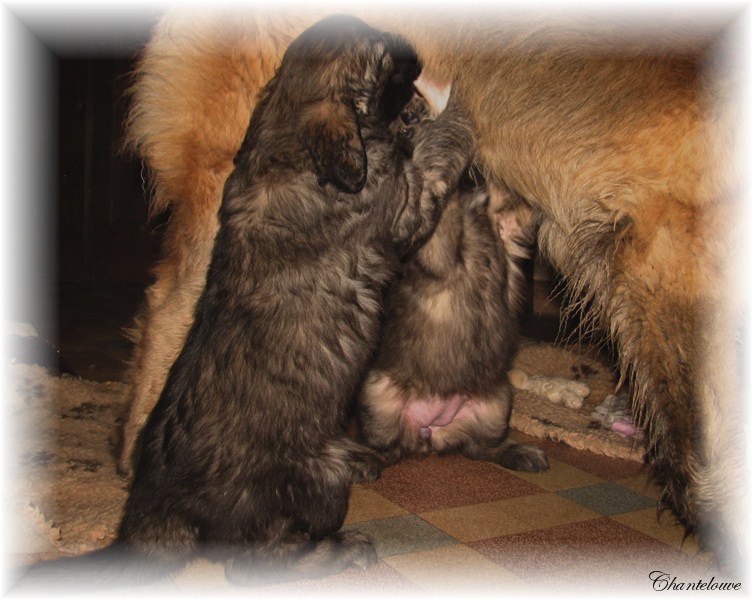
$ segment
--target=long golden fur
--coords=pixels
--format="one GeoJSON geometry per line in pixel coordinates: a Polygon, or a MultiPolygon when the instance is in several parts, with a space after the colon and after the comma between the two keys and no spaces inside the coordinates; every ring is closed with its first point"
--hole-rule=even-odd
{"type": "MultiPolygon", "coordinates": [[[[662,502],[731,569],[744,557],[745,492],[739,348],[736,341],[741,325],[741,297],[732,283],[740,272],[740,173],[735,129],[739,123],[734,82],[727,78],[723,47],[729,40],[721,19],[707,19],[706,27],[629,27],[602,19],[572,21],[469,11],[441,16],[440,10],[358,11],[373,26],[403,35],[415,46],[429,76],[454,82],[457,93],[474,118],[479,163],[490,185],[507,185],[540,213],[539,249],[564,276],[574,309],[581,312],[586,325],[606,328],[619,354],[623,380],[632,386],[636,411],[648,434],[647,455],[654,476],[663,487],[662,502]]],[[[256,8],[240,14],[170,13],[158,24],[136,70],[127,141],[144,159],[152,174],[154,212],[172,208],[161,258],[134,331],[132,409],[125,431],[122,467],[127,470],[130,445],[162,388],[166,372],[181,347],[208,264],[223,183],[230,170],[258,92],[272,74],[288,42],[323,13],[265,12],[256,8]]]]}

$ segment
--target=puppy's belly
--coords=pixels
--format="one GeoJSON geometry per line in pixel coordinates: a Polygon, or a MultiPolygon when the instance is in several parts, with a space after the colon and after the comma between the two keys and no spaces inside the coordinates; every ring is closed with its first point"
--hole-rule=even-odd
{"type": "Polygon", "coordinates": [[[456,421],[460,421],[472,416],[480,404],[469,396],[457,394],[448,398],[438,397],[433,397],[407,400],[404,409],[405,420],[409,427],[417,429],[420,437],[426,440],[431,439],[432,434],[440,428],[445,427],[456,421]]]}

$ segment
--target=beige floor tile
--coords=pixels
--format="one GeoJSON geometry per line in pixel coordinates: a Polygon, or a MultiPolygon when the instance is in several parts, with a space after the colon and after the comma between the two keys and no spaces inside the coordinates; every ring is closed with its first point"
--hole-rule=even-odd
{"type": "Polygon", "coordinates": [[[648,474],[642,474],[624,479],[615,480],[615,482],[631,490],[654,499],[658,501],[661,494],[661,489],[656,483],[651,480],[648,474]]]}
{"type": "Polygon", "coordinates": [[[406,510],[388,500],[378,493],[360,486],[355,485],[351,487],[348,510],[345,520],[345,524],[355,523],[372,520],[409,514],[406,510]]]}
{"type": "Polygon", "coordinates": [[[553,491],[594,484],[603,482],[604,480],[600,478],[571,465],[553,459],[549,459],[550,469],[540,473],[534,473],[516,472],[515,475],[546,490],[553,491]]]}
{"type": "Polygon", "coordinates": [[[505,501],[504,509],[507,514],[528,524],[530,528],[539,529],[577,522],[600,517],[601,515],[556,494],[540,494],[536,495],[514,498],[505,501]]]}
{"type": "Polygon", "coordinates": [[[600,515],[555,494],[546,493],[456,508],[433,511],[418,515],[431,524],[461,541],[467,542],[512,534],[600,517],[600,515]]]}
{"type": "Polygon", "coordinates": [[[385,558],[386,562],[402,575],[426,591],[441,592],[443,596],[454,591],[473,592],[504,589],[509,590],[511,586],[518,587],[523,583],[512,573],[465,545],[453,545],[426,551],[399,555],[385,558]]]}
{"type": "Polygon", "coordinates": [[[431,524],[459,540],[466,542],[522,532],[531,529],[530,525],[512,517],[505,512],[499,502],[494,502],[440,510],[423,513],[419,516],[431,524]]]}
{"type": "Polygon", "coordinates": [[[202,557],[191,562],[187,568],[172,577],[173,584],[177,590],[196,593],[205,592],[221,592],[225,594],[234,595],[243,589],[229,583],[225,577],[224,564],[211,562],[202,557]]]}
{"type": "Polygon", "coordinates": [[[685,553],[703,560],[711,560],[709,553],[701,553],[695,538],[691,536],[683,540],[684,532],[683,527],[676,523],[673,516],[669,512],[665,512],[657,519],[657,509],[646,509],[638,511],[611,516],[612,519],[649,536],[679,549],[685,553]]]}

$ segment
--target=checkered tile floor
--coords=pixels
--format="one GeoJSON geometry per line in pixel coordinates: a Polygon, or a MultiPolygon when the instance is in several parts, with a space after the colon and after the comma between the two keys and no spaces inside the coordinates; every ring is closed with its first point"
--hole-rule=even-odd
{"type": "MultiPolygon", "coordinates": [[[[377,482],[353,486],[345,528],[365,532],[373,541],[380,560],[376,566],[366,571],[351,569],[341,574],[321,580],[272,586],[256,592],[278,593],[307,591],[380,593],[391,592],[486,592],[495,596],[512,591],[613,590],[652,593],[650,573],[659,570],[685,582],[721,577],[706,554],[699,551],[694,539],[683,540],[683,532],[668,513],[657,518],[658,489],[648,481],[644,468],[636,463],[602,457],[551,442],[540,442],[514,432],[513,439],[541,444],[548,454],[551,469],[541,474],[516,473],[494,465],[451,456],[407,460],[385,470],[377,482]]],[[[225,583],[221,567],[208,563],[188,569],[171,583],[179,589],[244,594],[225,583]]]]}
{"type": "MultiPolygon", "coordinates": [[[[659,570],[685,582],[720,577],[706,554],[700,553],[693,538],[683,541],[683,532],[668,513],[657,518],[658,489],[648,481],[644,469],[635,463],[601,457],[552,442],[542,442],[514,433],[513,438],[543,445],[552,469],[542,474],[519,473],[455,456],[408,460],[387,469],[378,482],[354,486],[345,527],[359,530],[371,536],[380,558],[378,565],[364,571],[352,569],[328,578],[253,590],[235,588],[226,583],[222,566],[198,560],[164,586],[165,591],[194,591],[204,595],[274,596],[307,592],[352,596],[352,592],[373,596],[389,593],[442,592],[448,594],[484,591],[496,598],[509,597],[511,590],[561,592],[572,586],[580,590],[597,590],[600,594],[653,593],[649,573],[659,570]]],[[[128,352],[119,329],[133,314],[135,303],[123,299],[141,298],[140,288],[129,295],[120,289],[106,290],[99,283],[92,289],[79,286],[65,289],[60,301],[61,347],[81,376],[94,379],[118,379],[128,352]],[[118,328],[102,320],[102,314],[112,314],[118,308],[118,328]]],[[[557,331],[557,308],[549,301],[548,291],[534,287],[535,327],[549,329],[538,333],[545,336],[557,331]]]]}

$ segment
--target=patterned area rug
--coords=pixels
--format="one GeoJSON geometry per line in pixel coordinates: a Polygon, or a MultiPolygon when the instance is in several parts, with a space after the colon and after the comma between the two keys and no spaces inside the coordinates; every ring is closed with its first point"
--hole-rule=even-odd
{"type": "Polygon", "coordinates": [[[515,429],[538,438],[563,442],[572,447],[611,457],[642,462],[644,453],[642,445],[636,438],[623,435],[601,426],[591,415],[607,396],[614,393],[617,376],[605,360],[587,348],[576,347],[570,348],[558,347],[545,344],[524,344],[515,360],[514,366],[528,374],[572,379],[586,384],[591,390],[580,409],[572,410],[560,404],[554,404],[543,397],[524,390],[516,390],[510,425],[515,429]]]}
{"type": "MultiPolygon", "coordinates": [[[[5,408],[8,472],[4,509],[12,531],[6,536],[11,542],[10,551],[21,563],[81,552],[106,545],[114,538],[125,498],[127,482],[117,474],[113,457],[118,428],[125,410],[125,384],[115,382],[102,383],[67,377],[50,377],[42,367],[16,364],[6,367],[7,396],[5,408]]],[[[582,409],[575,411],[551,403],[529,392],[516,390],[512,426],[529,435],[561,441],[574,447],[613,457],[640,461],[642,453],[634,441],[613,432],[593,427],[590,412],[614,389],[614,374],[596,358],[545,345],[526,345],[521,350],[515,365],[528,373],[574,378],[586,383],[592,390],[582,409]]]]}

